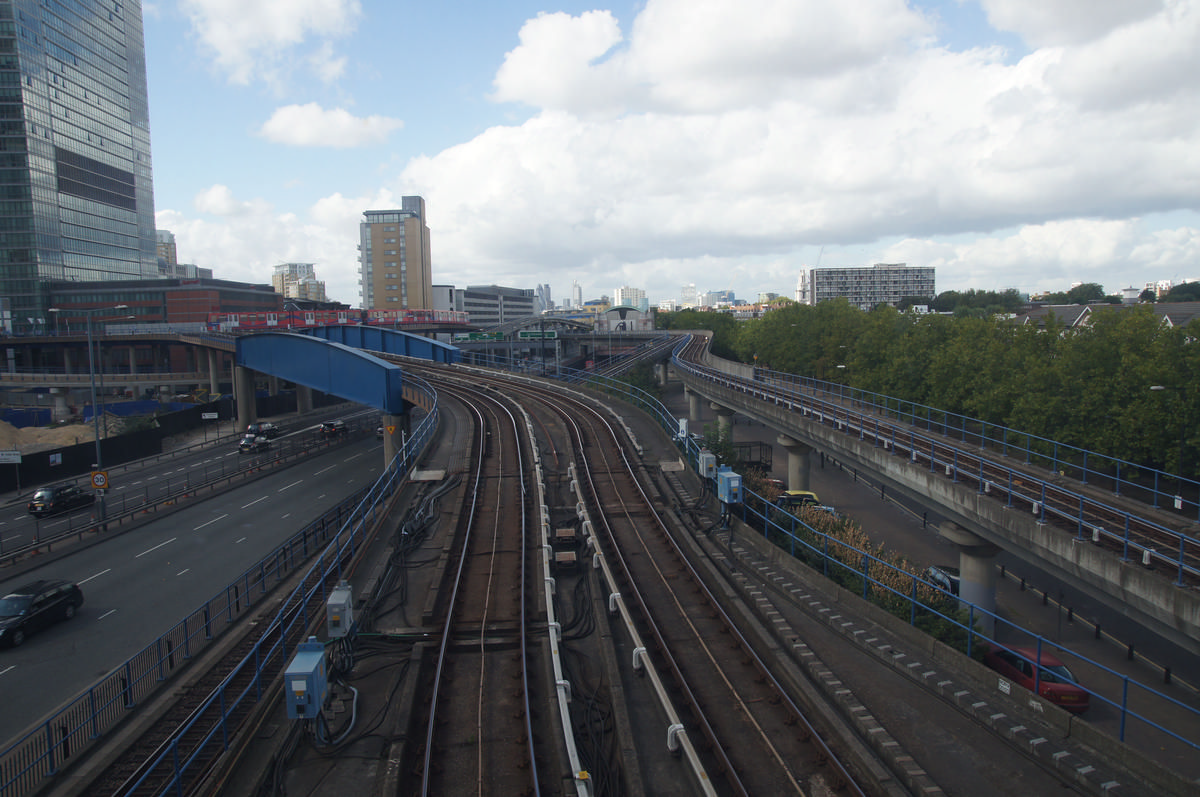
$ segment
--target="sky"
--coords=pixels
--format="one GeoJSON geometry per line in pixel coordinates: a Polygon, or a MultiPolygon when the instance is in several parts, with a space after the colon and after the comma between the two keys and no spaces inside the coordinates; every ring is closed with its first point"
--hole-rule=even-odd
{"type": "Polygon", "coordinates": [[[179,260],[212,269],[217,278],[268,284],[275,263],[312,262],[331,299],[359,307],[358,226],[364,210],[397,208],[404,194],[425,197],[436,285],[550,286],[556,303],[568,298],[575,281],[588,301],[625,286],[643,289],[651,304],[679,298],[684,284],[752,300],[765,291],[793,298],[801,269],[895,263],[936,267],[936,290],[1067,291],[1074,283],[1099,282],[1107,293],[1200,276],[1200,0],[648,0],[600,3],[511,0],[143,0],[157,227],[175,233],[179,260]]]}

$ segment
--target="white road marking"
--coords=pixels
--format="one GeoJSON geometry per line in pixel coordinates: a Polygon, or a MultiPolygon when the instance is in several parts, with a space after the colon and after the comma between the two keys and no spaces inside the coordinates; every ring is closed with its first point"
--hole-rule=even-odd
{"type": "Polygon", "coordinates": [[[332,465],[317,472],[312,475],[319,475],[333,469],[339,466],[335,465],[332,465]]]}
{"type": "Polygon", "coordinates": [[[229,516],[227,514],[220,515],[221,516],[194,528],[193,531],[197,531],[205,527],[221,520],[229,516]]]}
{"type": "Polygon", "coordinates": [[[10,666],[4,669],[5,670],[0,670],[0,675],[2,675],[6,674],[14,669],[15,669],[16,665],[10,665],[10,666]]]}
{"type": "Polygon", "coordinates": [[[299,480],[295,482],[277,490],[277,492],[281,492],[294,486],[301,484],[304,480],[299,480]]]}
{"type": "Polygon", "coordinates": [[[239,508],[245,509],[250,507],[259,502],[267,499],[266,495],[247,504],[239,508]]]}
{"type": "Polygon", "coordinates": [[[285,519],[289,517],[291,513],[287,513],[281,517],[281,519],[285,519]]]}
{"type": "Polygon", "coordinates": [[[343,462],[349,462],[356,458],[360,456],[362,456],[362,452],[355,454],[343,460],[343,462]]]}
{"type": "Polygon", "coordinates": [[[240,543],[245,542],[248,538],[246,537],[242,537],[236,541],[236,543],[240,543]]]}
{"type": "Polygon", "coordinates": [[[113,614],[118,610],[113,609],[99,616],[97,619],[104,619],[113,614]]]}
{"type": "Polygon", "coordinates": [[[177,576],[181,576],[185,574],[190,571],[190,568],[187,568],[177,573],[177,576]]]}
{"type": "Polygon", "coordinates": [[[76,583],[85,584],[101,576],[110,572],[112,568],[108,568],[76,583]]]}
{"type": "Polygon", "coordinates": [[[154,547],[136,555],[135,558],[139,558],[145,555],[153,552],[175,541],[178,538],[172,538],[165,541],[154,547]]]}

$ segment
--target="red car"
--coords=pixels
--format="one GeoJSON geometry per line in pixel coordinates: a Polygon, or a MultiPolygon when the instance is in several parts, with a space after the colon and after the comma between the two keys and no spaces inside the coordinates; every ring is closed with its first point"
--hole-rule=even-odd
{"type": "Polygon", "coordinates": [[[1037,694],[1068,711],[1078,714],[1087,710],[1090,704],[1090,693],[1078,685],[1078,680],[1062,661],[1048,651],[1042,650],[1039,660],[1036,648],[1026,647],[1000,648],[992,647],[985,654],[984,663],[1008,679],[1031,691],[1035,691],[1035,677],[1037,681],[1037,694]],[[1033,663],[1036,659],[1041,665],[1036,672],[1033,663]]]}

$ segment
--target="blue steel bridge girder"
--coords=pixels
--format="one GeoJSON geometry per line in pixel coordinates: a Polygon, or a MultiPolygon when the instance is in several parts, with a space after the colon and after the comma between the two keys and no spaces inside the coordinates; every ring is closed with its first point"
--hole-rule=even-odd
{"type": "Polygon", "coordinates": [[[288,333],[262,333],[239,338],[236,343],[236,365],[281,378],[352,401],[374,407],[390,415],[403,415],[405,411],[402,371],[400,367],[344,344],[307,335],[288,333]]]}

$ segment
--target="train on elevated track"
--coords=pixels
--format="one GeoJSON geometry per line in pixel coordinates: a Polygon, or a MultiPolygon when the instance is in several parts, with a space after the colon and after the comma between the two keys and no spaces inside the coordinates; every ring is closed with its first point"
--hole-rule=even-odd
{"type": "Polygon", "coordinates": [[[234,313],[212,313],[208,315],[207,328],[212,332],[275,331],[339,325],[359,325],[398,328],[409,326],[444,325],[449,326],[468,324],[468,313],[460,311],[417,309],[369,309],[342,309],[338,310],[293,310],[234,313]]]}

